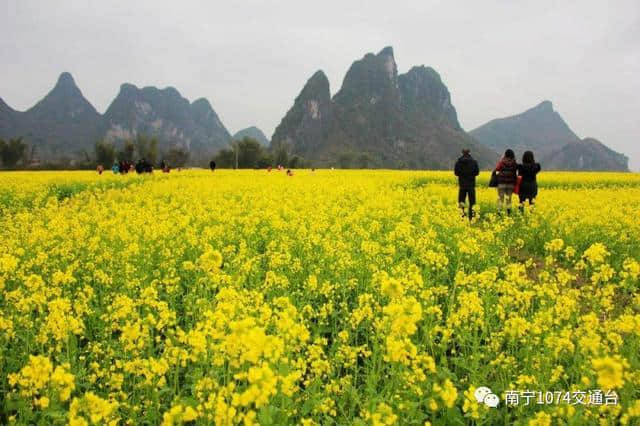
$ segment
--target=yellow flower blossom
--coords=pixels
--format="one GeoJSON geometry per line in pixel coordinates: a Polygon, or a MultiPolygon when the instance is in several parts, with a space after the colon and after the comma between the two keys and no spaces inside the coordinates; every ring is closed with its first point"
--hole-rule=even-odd
{"type": "Polygon", "coordinates": [[[624,376],[625,370],[629,368],[629,364],[627,360],[617,355],[616,356],[610,357],[596,358],[591,361],[591,364],[597,375],[597,382],[600,387],[607,390],[616,389],[621,387],[625,384],[624,376]]]}
{"type": "Polygon", "coordinates": [[[639,254],[635,238],[640,231],[640,175],[631,173],[567,173],[546,171],[539,176],[540,196],[535,208],[500,217],[490,203],[495,191],[486,187],[488,171],[478,177],[476,218],[471,224],[458,216],[456,179],[450,171],[298,170],[292,178],[277,170],[191,170],[140,175],[87,172],[3,172],[0,178],[0,372],[7,386],[2,403],[8,424],[67,422],[72,425],[141,423],[245,425],[262,424],[462,424],[471,422],[532,424],[633,423],[640,417],[636,389],[640,386],[639,339],[640,335],[639,254]],[[476,401],[473,392],[481,384],[500,394],[510,389],[571,391],[616,390],[619,404],[587,407],[566,404],[542,409],[494,409],[476,401]]]}

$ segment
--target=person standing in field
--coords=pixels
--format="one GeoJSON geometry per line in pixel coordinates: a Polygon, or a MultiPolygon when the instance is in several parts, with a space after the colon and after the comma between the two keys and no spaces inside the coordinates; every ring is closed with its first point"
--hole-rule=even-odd
{"type": "Polygon", "coordinates": [[[211,160],[209,164],[209,166],[212,172],[215,171],[216,165],[216,164],[214,160],[211,160]]]}
{"type": "Polygon", "coordinates": [[[504,207],[506,200],[507,214],[511,214],[512,195],[517,181],[517,165],[514,152],[510,149],[507,149],[504,155],[496,166],[496,173],[498,180],[498,185],[497,189],[498,193],[498,210],[501,212],[504,207]]]}
{"type": "Polygon", "coordinates": [[[523,155],[522,160],[522,164],[518,164],[517,167],[518,176],[522,179],[520,184],[519,199],[520,204],[519,208],[521,212],[524,212],[525,201],[528,201],[530,206],[534,207],[538,189],[537,180],[536,176],[540,172],[541,168],[540,164],[535,162],[533,151],[526,151],[523,155]]]}
{"type": "Polygon", "coordinates": [[[458,178],[459,187],[458,200],[459,206],[462,211],[462,216],[466,217],[465,208],[466,197],[469,199],[469,206],[468,215],[470,221],[474,215],[473,210],[476,200],[476,194],[475,190],[476,182],[476,177],[479,173],[479,167],[477,162],[471,155],[469,149],[466,148],[462,150],[462,156],[457,161],[454,168],[454,173],[458,178]]]}

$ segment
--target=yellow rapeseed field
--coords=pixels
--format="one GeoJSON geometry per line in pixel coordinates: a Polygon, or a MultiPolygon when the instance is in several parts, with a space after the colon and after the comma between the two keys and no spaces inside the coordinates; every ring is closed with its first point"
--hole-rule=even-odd
{"type": "Polygon", "coordinates": [[[267,170],[189,171],[141,176],[70,172],[9,172],[0,174],[0,424],[39,424],[329,424],[454,424],[638,424],[640,420],[640,176],[636,174],[592,173],[541,173],[537,209],[502,217],[495,212],[495,190],[486,187],[487,173],[480,178],[478,216],[471,222],[460,217],[454,176],[449,172],[295,170],[294,176],[267,170]],[[487,387],[499,400],[496,406],[476,397],[480,387],[487,387]]]}

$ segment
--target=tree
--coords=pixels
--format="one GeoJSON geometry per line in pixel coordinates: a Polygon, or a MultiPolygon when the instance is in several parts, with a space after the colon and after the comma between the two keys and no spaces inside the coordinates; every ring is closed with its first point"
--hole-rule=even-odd
{"type": "Polygon", "coordinates": [[[248,137],[246,137],[241,140],[236,140],[232,142],[230,148],[220,150],[214,158],[217,166],[221,168],[257,168],[266,167],[272,164],[272,159],[269,153],[264,150],[258,141],[248,137]]]}
{"type": "Polygon", "coordinates": [[[262,155],[262,148],[259,142],[254,139],[248,137],[244,137],[242,141],[239,141],[238,145],[237,160],[237,167],[245,169],[250,168],[254,168],[258,167],[258,162],[262,155]]]}
{"type": "Polygon", "coordinates": [[[301,167],[301,163],[302,163],[301,159],[296,154],[289,159],[288,166],[290,168],[296,168],[301,167]]]}
{"type": "Polygon", "coordinates": [[[135,141],[135,150],[137,154],[139,159],[144,159],[151,163],[151,164],[155,164],[157,159],[157,148],[158,142],[156,138],[149,139],[145,135],[137,134],[135,141]]]}
{"type": "Polygon", "coordinates": [[[222,168],[231,168],[235,167],[235,154],[233,150],[229,149],[223,149],[218,152],[214,158],[217,167],[222,168]]]}
{"type": "Polygon", "coordinates": [[[275,161],[276,165],[283,165],[283,166],[287,165],[289,161],[288,158],[288,154],[287,149],[283,145],[279,145],[276,149],[275,154],[275,161]]]}
{"type": "Polygon", "coordinates": [[[346,169],[347,168],[351,168],[353,163],[354,158],[354,154],[350,152],[343,152],[339,157],[339,162],[340,168],[346,169]]]}
{"type": "Polygon", "coordinates": [[[231,142],[231,149],[233,157],[232,160],[231,168],[236,169],[238,169],[238,165],[239,159],[238,161],[239,156],[240,146],[240,141],[236,140],[235,140],[231,142]]]}
{"type": "Polygon", "coordinates": [[[101,140],[96,143],[95,148],[95,156],[97,164],[101,164],[106,167],[109,167],[114,161],[116,157],[116,152],[115,148],[112,143],[104,140],[101,140]]]}
{"type": "Polygon", "coordinates": [[[189,151],[180,147],[171,147],[164,157],[169,166],[174,167],[184,167],[188,160],[190,155],[189,151]]]}
{"type": "Polygon", "coordinates": [[[36,147],[32,145],[31,148],[28,153],[25,157],[26,164],[32,165],[36,160],[36,147]]]}
{"type": "Polygon", "coordinates": [[[126,140],[123,142],[123,146],[122,150],[118,151],[117,156],[118,161],[126,161],[130,163],[133,162],[135,147],[134,142],[130,140],[126,140]]]}
{"type": "Polygon", "coordinates": [[[23,142],[21,137],[17,138],[11,139],[8,142],[0,141],[0,157],[4,165],[5,166],[10,168],[15,167],[18,162],[25,159],[25,155],[27,152],[28,145],[23,142]]]}
{"type": "Polygon", "coordinates": [[[273,166],[273,158],[270,153],[264,151],[262,155],[259,159],[257,165],[258,168],[262,168],[263,169],[268,167],[273,166]]]}
{"type": "Polygon", "coordinates": [[[363,169],[364,169],[368,168],[370,163],[371,159],[370,155],[367,153],[361,153],[358,157],[358,166],[363,169]]]}

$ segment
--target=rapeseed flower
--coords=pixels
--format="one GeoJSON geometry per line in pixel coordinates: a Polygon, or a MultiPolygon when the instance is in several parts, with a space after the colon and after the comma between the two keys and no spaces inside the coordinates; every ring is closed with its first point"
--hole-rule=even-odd
{"type": "Polygon", "coordinates": [[[625,173],[543,173],[540,178],[540,198],[535,211],[506,218],[493,215],[492,190],[478,186],[478,220],[461,222],[455,200],[455,181],[449,172],[411,171],[300,171],[293,179],[262,171],[188,171],[170,174],[110,176],[81,172],[10,172],[0,175],[0,380],[7,391],[0,407],[8,422],[18,424],[62,423],[79,424],[195,423],[225,425],[267,423],[409,423],[460,424],[471,421],[547,424],[552,420],[571,424],[634,423],[639,411],[634,392],[640,383],[638,358],[640,327],[638,284],[640,253],[633,237],[640,234],[640,175],[625,173]],[[620,404],[604,407],[563,406],[539,412],[493,410],[471,398],[478,382],[495,389],[616,389],[620,404]]]}

